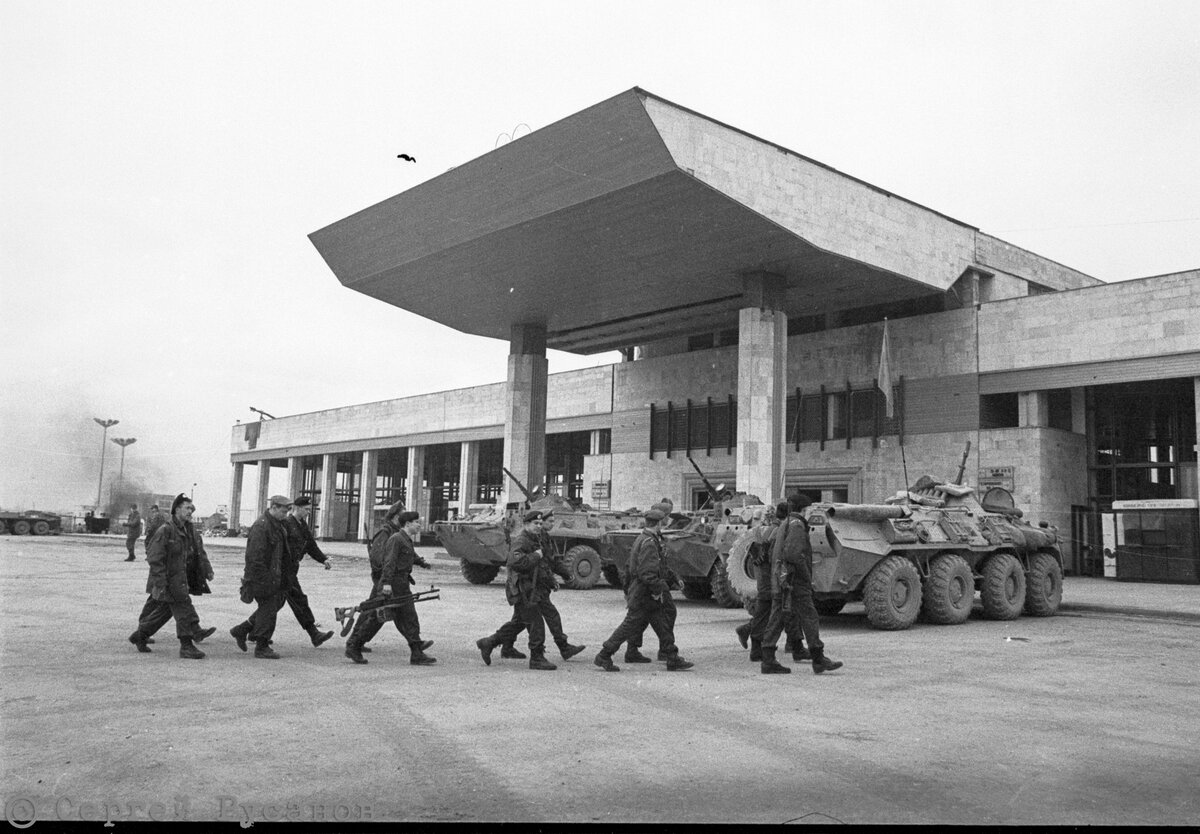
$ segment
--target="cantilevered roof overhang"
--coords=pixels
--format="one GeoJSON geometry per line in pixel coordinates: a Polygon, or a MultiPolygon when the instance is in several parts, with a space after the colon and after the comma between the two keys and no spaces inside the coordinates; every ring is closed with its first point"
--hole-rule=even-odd
{"type": "Polygon", "coordinates": [[[641,343],[670,334],[735,327],[742,302],[742,275],[766,270],[787,278],[786,312],[793,317],[900,300],[947,289],[972,264],[976,229],[636,88],[509,143],[425,183],[310,234],[310,239],[344,286],[468,333],[508,340],[513,324],[544,324],[549,347],[588,354],[641,343]]]}

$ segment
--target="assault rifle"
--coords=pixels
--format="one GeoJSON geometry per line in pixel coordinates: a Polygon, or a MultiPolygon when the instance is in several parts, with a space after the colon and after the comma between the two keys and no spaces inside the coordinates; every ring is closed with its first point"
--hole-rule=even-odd
{"type": "Polygon", "coordinates": [[[353,629],[356,615],[360,613],[373,612],[380,613],[384,610],[397,607],[410,601],[414,603],[440,599],[440,589],[431,586],[428,591],[421,591],[395,596],[373,597],[353,606],[343,607],[334,607],[335,619],[342,624],[341,636],[346,637],[353,629]]]}

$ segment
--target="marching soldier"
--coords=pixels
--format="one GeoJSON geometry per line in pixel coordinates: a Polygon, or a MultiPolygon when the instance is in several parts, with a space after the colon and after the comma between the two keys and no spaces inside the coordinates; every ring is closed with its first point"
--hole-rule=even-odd
{"type": "Polygon", "coordinates": [[[668,614],[670,592],[662,560],[662,543],[660,525],[665,515],[661,509],[653,507],[644,514],[644,529],[633,544],[627,567],[627,613],[625,619],[605,642],[594,660],[595,665],[609,672],[621,670],[612,661],[613,655],[631,636],[641,634],[648,623],[655,631],[660,640],[660,651],[666,659],[667,671],[680,671],[692,668],[694,664],[682,658],[674,641],[673,627],[668,614]]]}
{"type": "Polygon", "coordinates": [[[148,598],[139,617],[138,629],[127,638],[140,652],[148,653],[151,636],[169,620],[175,618],[181,659],[202,659],[206,655],[194,644],[215,633],[215,627],[201,629],[198,614],[189,596],[211,593],[207,583],[215,577],[199,535],[190,522],[195,505],[183,493],[175,498],[172,507],[172,520],[160,526],[147,546],[147,559],[149,563],[148,598]]]}
{"type": "MultiPolygon", "coordinates": [[[[772,541],[780,523],[788,518],[789,511],[787,501],[776,504],[774,521],[770,524],[765,522],[753,530],[755,553],[754,560],[757,589],[752,618],[735,630],[743,648],[750,647],[750,662],[762,662],[762,636],[770,616],[772,596],[772,580],[771,563],[772,541]]],[[[805,647],[795,610],[784,620],[784,630],[787,635],[786,651],[790,651],[794,661],[812,660],[811,655],[805,647]]]]}
{"type": "Polygon", "coordinates": [[[292,499],[279,495],[270,497],[268,507],[250,528],[246,549],[241,598],[246,604],[255,603],[257,607],[248,620],[229,630],[239,648],[245,652],[247,639],[253,640],[256,645],[254,656],[261,659],[279,659],[279,655],[271,647],[271,640],[276,624],[277,613],[284,605],[284,570],[290,558],[286,529],[282,523],[292,504],[292,499]]]}
{"type": "Polygon", "coordinates": [[[433,665],[437,659],[424,653],[424,649],[431,647],[434,641],[421,640],[419,618],[409,589],[415,582],[411,575],[414,565],[429,568],[429,564],[416,553],[412,538],[420,532],[419,515],[416,511],[404,511],[395,516],[395,524],[400,528],[391,534],[384,545],[381,562],[376,573],[374,552],[372,556],[373,597],[387,599],[396,605],[380,610],[376,616],[364,616],[359,618],[346,644],[345,655],[359,665],[368,662],[362,655],[362,645],[375,636],[386,621],[393,621],[410,646],[410,665],[433,665]]]}
{"type": "Polygon", "coordinates": [[[127,522],[127,533],[126,544],[128,556],[124,561],[135,561],[135,545],[142,532],[142,519],[137,504],[132,504],[130,510],[127,522]]]}
{"type": "Polygon", "coordinates": [[[819,636],[819,618],[812,598],[812,553],[808,524],[801,511],[811,503],[811,499],[801,493],[794,493],[788,497],[788,516],[777,529],[772,547],[772,595],[770,615],[763,633],[761,670],[763,674],[789,673],[791,669],[777,662],[775,658],[777,643],[790,610],[798,615],[801,628],[810,648],[814,673],[819,674],[839,668],[844,664],[824,656],[824,645],[819,636]]]}

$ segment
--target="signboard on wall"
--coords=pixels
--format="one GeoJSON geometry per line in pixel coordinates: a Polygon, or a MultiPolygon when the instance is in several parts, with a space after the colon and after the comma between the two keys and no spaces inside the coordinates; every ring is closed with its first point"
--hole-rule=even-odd
{"type": "Polygon", "coordinates": [[[992,488],[999,487],[1007,490],[1011,493],[1015,491],[1014,485],[1015,479],[1015,467],[1007,466],[1003,467],[994,467],[980,468],[978,472],[977,491],[981,494],[992,488]]]}
{"type": "Polygon", "coordinates": [[[604,500],[610,498],[610,482],[605,481],[593,482],[591,486],[591,498],[594,500],[604,500]]]}

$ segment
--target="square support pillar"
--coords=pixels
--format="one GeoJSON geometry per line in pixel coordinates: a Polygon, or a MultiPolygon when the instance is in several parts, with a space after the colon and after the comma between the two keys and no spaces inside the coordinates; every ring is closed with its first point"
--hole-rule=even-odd
{"type": "Polygon", "coordinates": [[[324,454],[322,458],[320,502],[317,513],[317,528],[314,535],[321,540],[326,541],[333,539],[332,533],[336,485],[337,454],[324,454]]]}
{"type": "Polygon", "coordinates": [[[376,490],[379,454],[378,450],[365,450],[363,454],[361,468],[362,475],[359,508],[359,518],[357,534],[359,541],[364,542],[369,540],[373,528],[374,508],[377,502],[376,490]]]}
{"type": "Polygon", "coordinates": [[[474,502],[478,486],[479,443],[474,441],[464,441],[461,445],[459,481],[459,499],[458,516],[461,517],[467,514],[470,504],[474,502]]]}
{"type": "Polygon", "coordinates": [[[258,477],[257,500],[255,511],[255,518],[261,515],[266,510],[270,493],[270,476],[271,464],[269,459],[258,461],[258,469],[259,473],[258,477]]]}
{"type": "Polygon", "coordinates": [[[423,446],[408,447],[406,481],[405,508],[420,513],[422,528],[428,521],[429,502],[424,487],[425,450],[423,446]]]}
{"type": "Polygon", "coordinates": [[[293,500],[300,496],[303,485],[303,458],[294,456],[288,458],[287,467],[287,475],[288,481],[287,496],[293,500]]]}
{"type": "Polygon", "coordinates": [[[1018,397],[1019,427],[1047,427],[1049,423],[1049,406],[1048,391],[1032,391],[1030,392],[1019,392],[1018,397]]]}
{"type": "Polygon", "coordinates": [[[239,530],[241,525],[240,516],[244,475],[244,463],[233,463],[229,505],[228,529],[235,531],[239,530]]]}
{"type": "MultiPolygon", "coordinates": [[[[1193,377],[1194,399],[1194,418],[1196,422],[1196,438],[1200,441],[1200,376],[1193,377]]],[[[1200,499],[1200,461],[1191,465],[1194,475],[1194,481],[1191,486],[1193,495],[1200,499]]],[[[1193,447],[1193,451],[1200,452],[1200,443],[1199,441],[1197,447],[1193,447]]]]}
{"type": "Polygon", "coordinates": [[[739,490],[756,495],[764,502],[772,503],[780,497],[784,476],[787,336],[787,318],[782,309],[786,281],[781,276],[759,273],[744,278],[746,301],[755,305],[742,308],[739,313],[736,482],[739,490]]]}
{"type": "MultiPolygon", "coordinates": [[[[503,460],[505,467],[531,491],[545,480],[545,433],[548,368],[544,325],[513,325],[511,333],[506,392],[503,460]]],[[[519,488],[507,478],[501,496],[501,504],[525,500],[519,488]]]]}

